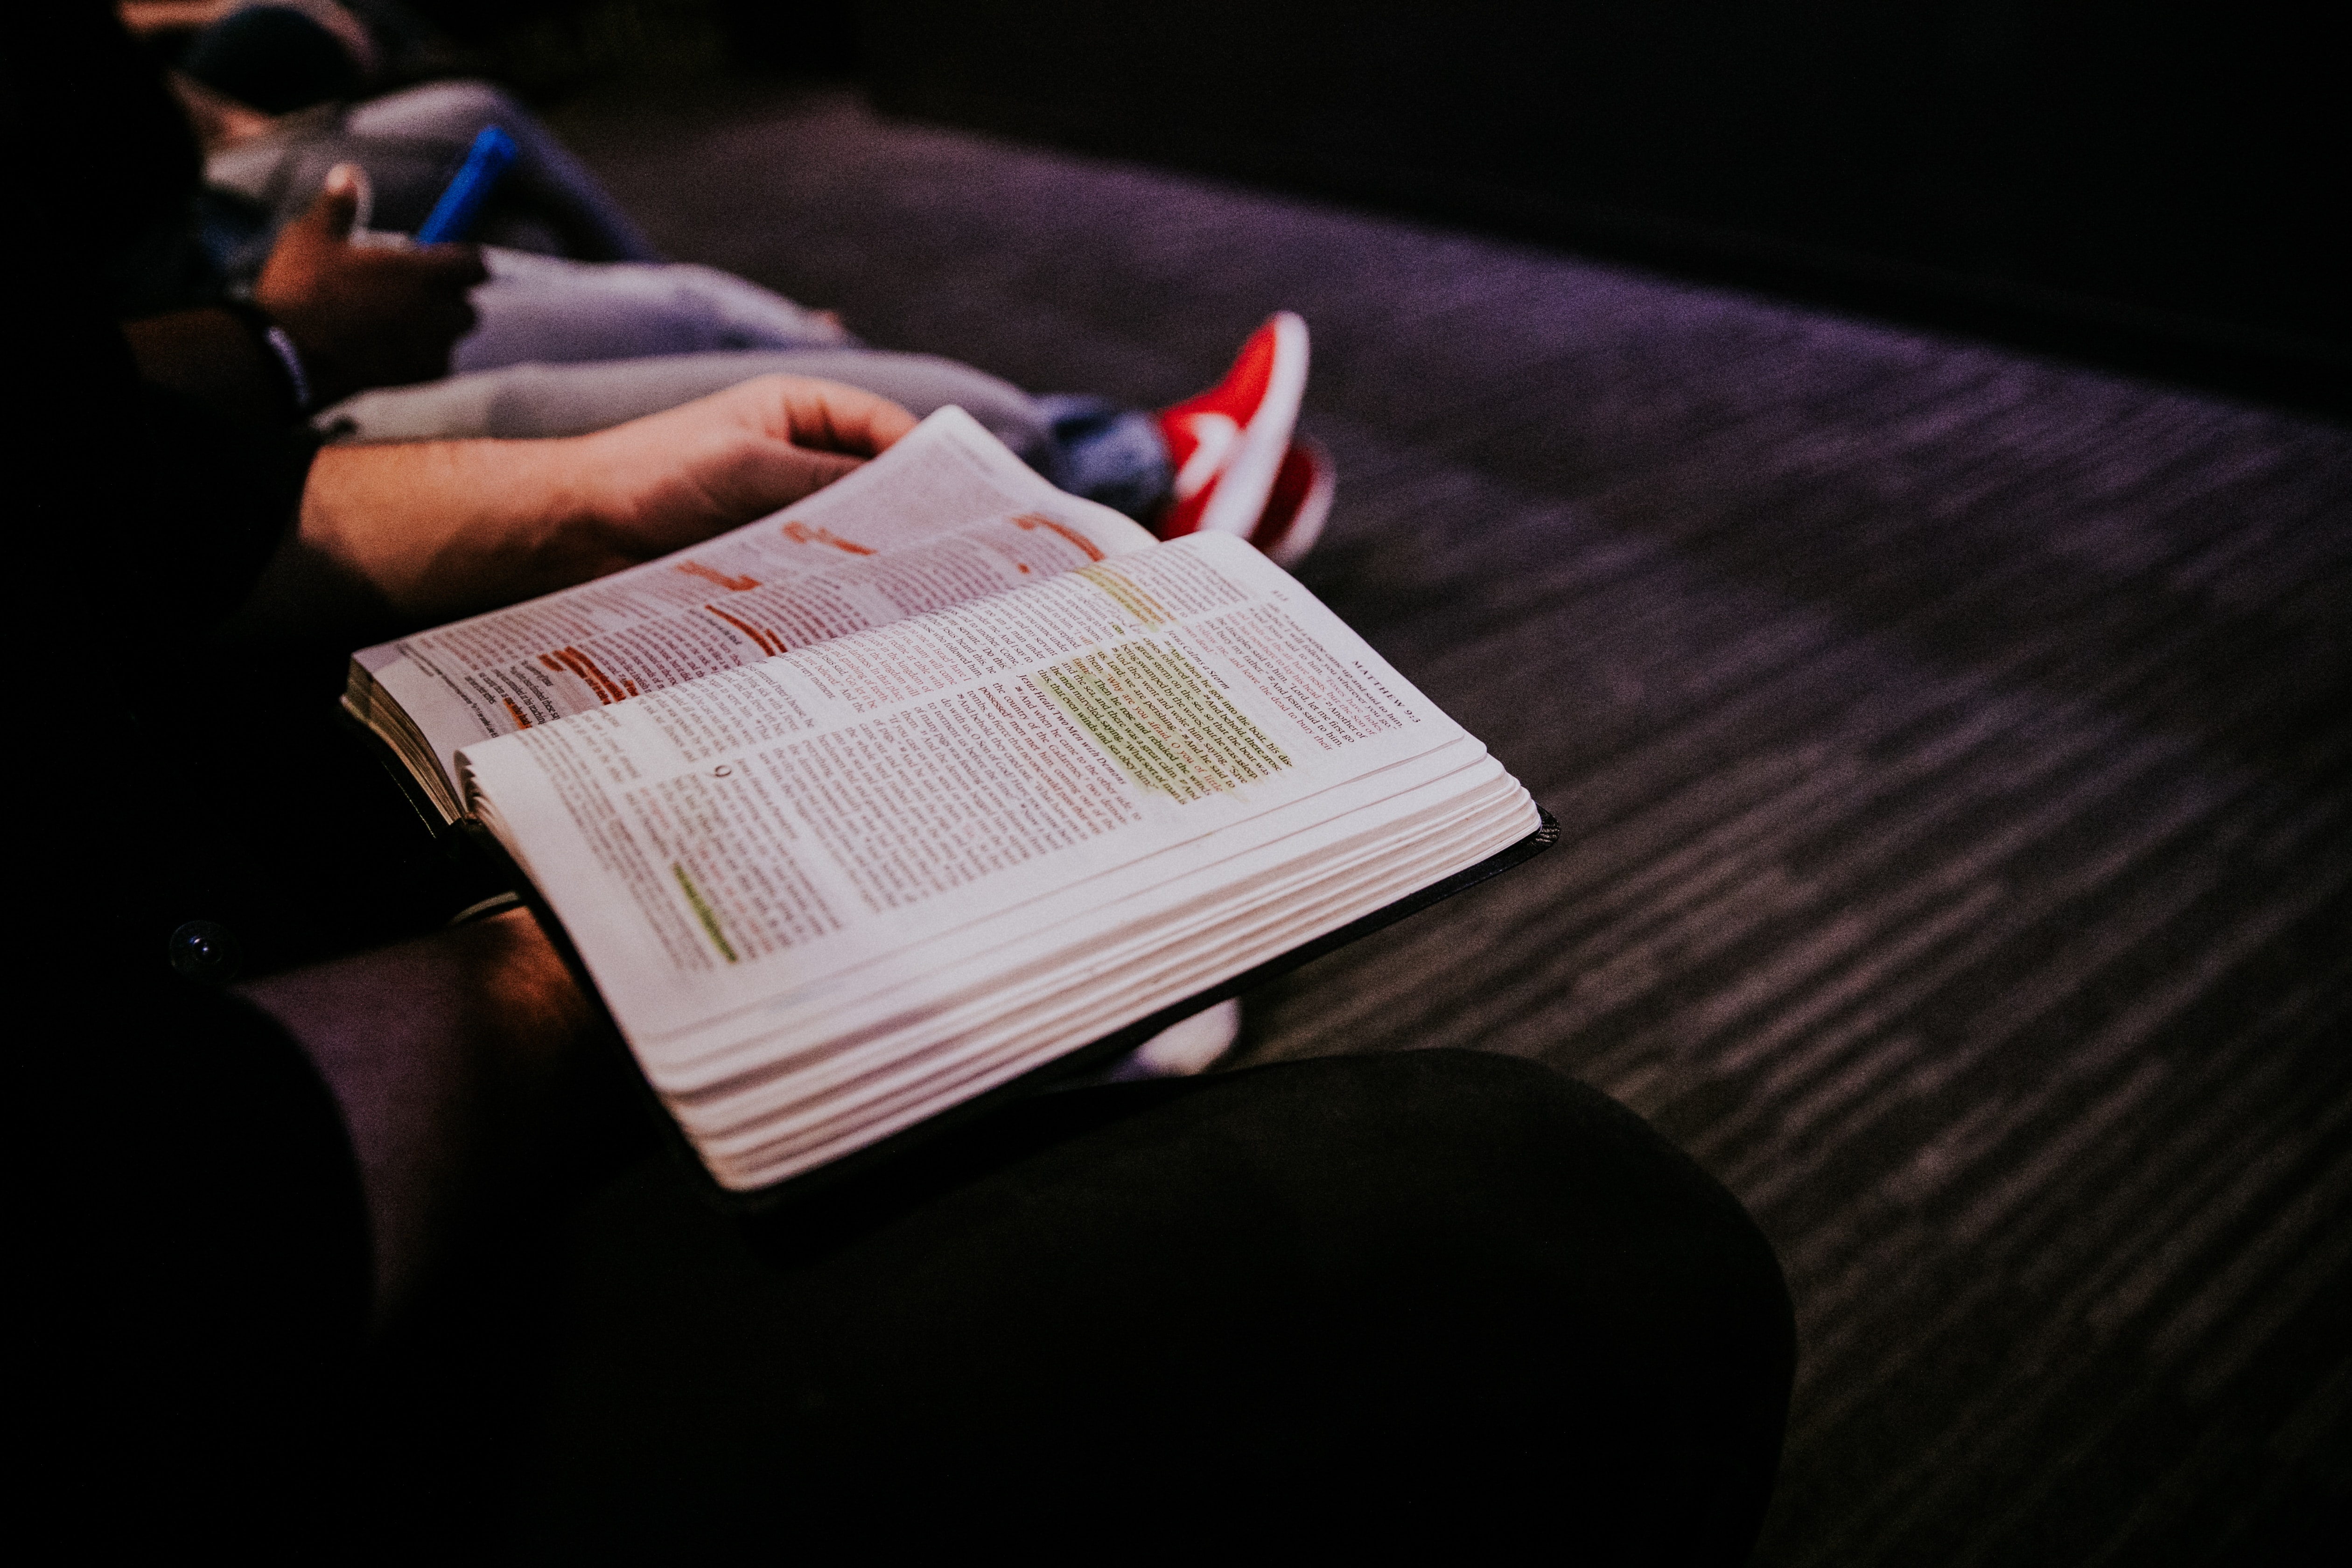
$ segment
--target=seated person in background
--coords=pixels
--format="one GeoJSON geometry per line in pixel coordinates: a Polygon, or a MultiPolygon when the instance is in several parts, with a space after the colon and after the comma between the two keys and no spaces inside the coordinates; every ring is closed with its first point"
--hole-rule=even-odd
{"type": "MultiPolygon", "coordinates": [[[[663,263],[598,182],[525,108],[484,82],[437,81],[346,109],[305,100],[301,113],[268,114],[229,95],[270,81],[276,104],[304,98],[265,69],[273,47],[285,52],[284,82],[314,84],[332,78],[308,62],[350,49],[350,83],[368,75],[357,19],[334,26],[332,0],[310,0],[305,8],[233,5],[195,37],[174,84],[205,153],[208,256],[230,286],[250,277],[253,301],[274,319],[286,313],[288,370],[337,439],[373,440],[573,435],[663,409],[761,374],[806,374],[871,389],[922,415],[950,403],[963,407],[1056,484],[1177,534],[1201,526],[1245,533],[1286,564],[1304,556],[1327,518],[1334,477],[1328,454],[1290,436],[1307,353],[1304,326],[1293,320],[1251,342],[1226,384],[1154,416],[1087,395],[1038,395],[945,358],[866,350],[835,318],[709,268],[663,263]],[[483,251],[484,275],[470,279],[472,313],[444,352],[449,311],[424,309],[415,280],[348,242],[355,226],[416,227],[476,134],[495,122],[517,140],[520,153],[486,218],[499,245],[483,251]],[[343,298],[382,286],[380,312],[414,329],[404,352],[375,355],[373,379],[354,382],[342,367],[360,356],[343,341],[314,374],[302,362],[310,303],[289,286],[338,269],[352,275],[343,298]],[[242,230],[218,216],[223,203],[247,214],[242,230]]],[[[434,281],[445,292],[465,271],[457,251],[431,252],[434,281]]]]}
{"type": "Polygon", "coordinates": [[[283,423],[303,412],[374,388],[423,383],[446,374],[452,345],[476,325],[467,293],[488,275],[473,246],[373,247],[351,244],[349,216],[358,198],[359,176],[342,171],[307,214],[282,228],[247,296],[194,297],[175,310],[126,312],[122,327],[147,379],[252,423],[283,423]]]}

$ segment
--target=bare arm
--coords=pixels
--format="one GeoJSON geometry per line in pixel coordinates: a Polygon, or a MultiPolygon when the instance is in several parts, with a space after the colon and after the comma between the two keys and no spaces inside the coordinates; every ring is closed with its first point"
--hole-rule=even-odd
{"type": "Polygon", "coordinates": [[[219,19],[232,9],[233,0],[121,0],[117,10],[126,26],[134,36],[177,28],[194,29],[219,19]]]}
{"type": "Polygon", "coordinates": [[[315,627],[389,615],[407,623],[445,619],[552,591],[655,557],[800,500],[891,445],[915,423],[898,405],[856,389],[803,378],[769,376],[601,433],[560,440],[438,442],[340,447],[320,452],[310,475],[297,531],[279,552],[245,615],[248,622],[315,627]]]}

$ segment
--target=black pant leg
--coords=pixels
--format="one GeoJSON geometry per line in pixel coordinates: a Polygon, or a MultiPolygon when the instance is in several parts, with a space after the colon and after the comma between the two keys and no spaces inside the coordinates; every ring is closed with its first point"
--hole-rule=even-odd
{"type": "Polygon", "coordinates": [[[1498,1056],[1439,1052],[1288,1064],[1174,1085],[1128,1086],[1049,1097],[929,1156],[923,1173],[891,1191],[746,1227],[702,1207],[678,1172],[648,1160],[599,1193],[562,1239],[551,1300],[529,1316],[540,1364],[517,1528],[533,1547],[557,1552],[807,1543],[1104,1531],[1137,1544],[1277,1526],[1325,1542],[1534,1528],[1591,1562],[1738,1562],[1759,1524],[1777,1458],[1793,1357],[1790,1308],[1771,1251],[1731,1197],[1628,1110],[1544,1068],[1498,1056]]]}

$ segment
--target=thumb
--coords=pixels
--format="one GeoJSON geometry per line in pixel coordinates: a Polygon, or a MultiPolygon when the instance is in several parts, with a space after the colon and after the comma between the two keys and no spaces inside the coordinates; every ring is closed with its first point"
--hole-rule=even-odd
{"type": "Polygon", "coordinates": [[[328,237],[340,240],[349,237],[367,193],[364,173],[355,164],[341,163],[329,171],[318,197],[299,221],[328,237]]]}
{"type": "Polygon", "coordinates": [[[866,459],[859,456],[793,446],[780,455],[772,477],[780,488],[795,491],[793,500],[824,487],[861,466],[866,459]]]}
{"type": "Polygon", "coordinates": [[[861,465],[865,459],[851,455],[810,449],[781,441],[768,441],[741,453],[738,462],[716,476],[706,492],[713,503],[712,510],[731,520],[729,523],[754,519],[794,502],[828,485],[861,465]]]}

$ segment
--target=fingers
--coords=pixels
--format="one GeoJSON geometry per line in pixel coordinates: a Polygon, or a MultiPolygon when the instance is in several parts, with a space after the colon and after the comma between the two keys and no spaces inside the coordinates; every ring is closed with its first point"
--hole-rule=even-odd
{"type": "Polygon", "coordinates": [[[815,449],[763,437],[714,448],[692,465],[693,490],[705,512],[702,527],[708,530],[735,526],[791,504],[827,486],[861,465],[866,459],[852,454],[815,449]]]}
{"type": "MultiPolygon", "coordinates": [[[[464,289],[483,282],[488,277],[478,245],[444,242],[423,247],[406,246],[367,248],[362,265],[385,274],[407,272],[443,287],[464,289]]],[[[363,169],[347,162],[331,169],[313,205],[297,222],[317,238],[348,242],[355,226],[363,222],[372,194],[363,169]]]]}
{"type": "Polygon", "coordinates": [[[330,238],[340,240],[348,237],[356,222],[365,192],[364,176],[356,165],[342,163],[330,170],[319,196],[298,222],[330,238]]]}
{"type": "Polygon", "coordinates": [[[877,456],[913,429],[918,422],[911,413],[897,403],[866,391],[830,382],[810,380],[803,382],[793,395],[793,411],[794,444],[866,457],[877,456]]]}
{"type": "Polygon", "coordinates": [[[754,516],[820,489],[860,466],[866,459],[844,453],[800,448],[778,465],[772,493],[785,498],[767,504],[755,504],[750,511],[754,516]]]}
{"type": "Polygon", "coordinates": [[[343,256],[342,264],[367,287],[420,287],[428,292],[462,294],[489,277],[479,247],[468,243],[443,242],[423,247],[352,247],[343,256]]]}
{"type": "Polygon", "coordinates": [[[640,560],[775,510],[834,482],[898,439],[917,423],[907,410],[877,395],[840,384],[789,376],[767,376],[579,439],[583,459],[572,466],[598,500],[593,509],[617,524],[618,547],[640,560]]]}
{"type": "Polygon", "coordinates": [[[902,406],[869,392],[835,383],[803,377],[771,374],[718,395],[734,400],[762,432],[818,451],[871,457],[886,449],[915,426],[917,419],[902,406]]]}
{"type": "Polygon", "coordinates": [[[488,274],[478,245],[456,242],[442,242],[409,250],[386,253],[414,265],[436,285],[467,290],[487,280],[488,274]]]}

